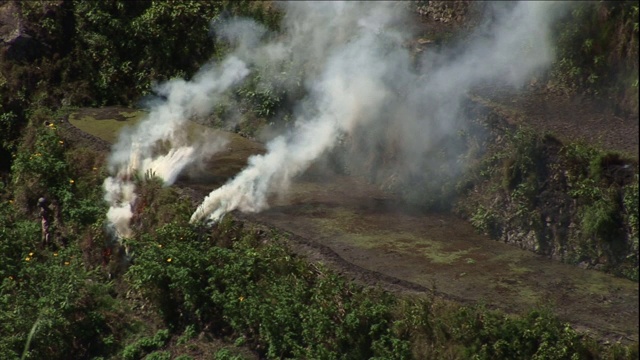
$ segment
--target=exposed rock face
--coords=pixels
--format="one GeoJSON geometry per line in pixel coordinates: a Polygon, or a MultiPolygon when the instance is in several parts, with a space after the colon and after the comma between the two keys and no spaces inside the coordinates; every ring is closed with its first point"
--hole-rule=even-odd
{"type": "Polygon", "coordinates": [[[9,59],[16,60],[29,60],[34,58],[38,52],[38,44],[26,31],[19,5],[14,1],[10,1],[0,5],[0,41],[1,50],[9,59]]]}

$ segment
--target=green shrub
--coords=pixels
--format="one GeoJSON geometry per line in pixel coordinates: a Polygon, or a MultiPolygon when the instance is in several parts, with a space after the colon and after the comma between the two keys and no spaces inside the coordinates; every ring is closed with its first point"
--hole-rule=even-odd
{"type": "Polygon", "coordinates": [[[230,351],[227,349],[221,349],[215,353],[213,359],[216,360],[243,360],[243,357],[239,356],[240,355],[235,355],[230,351]]]}
{"type": "Polygon", "coordinates": [[[170,353],[162,351],[152,352],[164,346],[169,338],[169,331],[165,329],[164,330],[160,330],[152,337],[144,337],[126,346],[122,352],[122,358],[126,360],[133,360],[142,359],[145,354],[150,353],[145,359],[152,359],[161,360],[170,358],[170,353]]]}
{"type": "Polygon", "coordinates": [[[593,236],[606,241],[610,241],[621,236],[622,228],[621,210],[616,201],[612,196],[606,196],[597,200],[590,205],[585,206],[583,209],[581,224],[582,229],[587,236],[593,236]]]}
{"type": "Polygon", "coordinates": [[[24,254],[10,276],[4,280],[0,286],[0,300],[3,309],[0,313],[0,331],[11,336],[0,338],[0,349],[5,353],[21,353],[32,327],[34,329],[29,346],[25,353],[26,358],[49,358],[53,359],[82,358],[94,355],[109,353],[115,350],[114,345],[110,338],[127,325],[120,322],[118,305],[109,295],[110,285],[101,281],[98,273],[94,271],[87,272],[82,264],[81,254],[75,246],[55,252],[41,251],[32,251],[24,254]]]}

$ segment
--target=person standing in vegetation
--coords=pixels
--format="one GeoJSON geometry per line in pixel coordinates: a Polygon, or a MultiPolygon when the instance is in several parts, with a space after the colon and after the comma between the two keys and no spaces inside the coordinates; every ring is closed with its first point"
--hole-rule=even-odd
{"type": "Polygon", "coordinates": [[[40,197],[38,201],[38,205],[40,208],[40,212],[42,232],[42,247],[47,247],[50,243],[50,211],[47,205],[47,201],[45,197],[40,197]]]}

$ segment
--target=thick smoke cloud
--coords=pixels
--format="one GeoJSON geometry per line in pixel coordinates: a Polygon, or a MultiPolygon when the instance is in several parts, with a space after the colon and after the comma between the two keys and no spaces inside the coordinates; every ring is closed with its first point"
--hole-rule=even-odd
{"type": "Polygon", "coordinates": [[[118,238],[132,237],[130,222],[133,215],[132,208],[136,199],[134,177],[148,174],[160,177],[166,186],[172,184],[180,173],[186,166],[203,157],[207,157],[221,149],[225,142],[223,138],[208,138],[207,142],[193,143],[188,133],[186,124],[189,119],[208,115],[216,104],[219,96],[230,87],[244,78],[249,72],[243,61],[235,57],[230,57],[218,66],[209,65],[200,70],[191,81],[176,79],[157,86],[155,92],[165,100],[154,104],[149,113],[133,130],[122,132],[112,151],[109,161],[109,170],[112,175],[104,181],[105,199],[110,206],[107,215],[110,225],[118,238]]]}
{"type": "MultiPolygon", "coordinates": [[[[233,179],[207,196],[192,216],[193,223],[205,219],[216,221],[232,210],[255,212],[268,208],[268,198],[271,194],[284,191],[293,179],[330,150],[343,138],[357,139],[366,151],[374,151],[381,142],[392,142],[397,154],[396,171],[418,171],[425,162],[421,158],[445,137],[455,131],[461,119],[461,105],[468,91],[477,84],[496,82],[520,88],[535,74],[548,66],[553,57],[549,39],[551,25],[566,6],[558,3],[525,1],[516,3],[506,2],[490,3],[486,8],[487,22],[478,27],[478,31],[462,47],[440,52],[428,51],[416,61],[410,49],[404,46],[413,34],[407,32],[409,20],[405,3],[365,2],[294,2],[281,4],[285,13],[281,34],[271,37],[264,28],[250,20],[242,19],[214,25],[215,32],[235,46],[234,56],[260,69],[268,76],[268,71],[279,72],[284,66],[293,73],[303,74],[307,96],[296,105],[294,127],[267,143],[267,153],[251,157],[246,168],[233,179]]],[[[285,79],[278,82],[278,86],[289,87],[285,79]]]]}

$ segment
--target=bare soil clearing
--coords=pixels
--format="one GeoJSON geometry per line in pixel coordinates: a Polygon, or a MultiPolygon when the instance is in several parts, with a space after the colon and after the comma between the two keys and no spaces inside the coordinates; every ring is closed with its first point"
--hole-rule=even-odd
{"type": "MultiPolygon", "coordinates": [[[[432,213],[410,213],[402,210],[398,201],[358,178],[310,173],[295,181],[286,195],[272,198],[272,208],[259,214],[232,214],[238,218],[265,225],[274,230],[290,234],[294,249],[301,249],[313,259],[329,262],[349,273],[361,272],[360,279],[369,285],[386,287],[403,291],[427,291],[432,288],[445,297],[465,303],[481,302],[509,313],[525,311],[539,305],[547,305],[563,320],[606,339],[638,343],[638,318],[639,288],[637,283],[598,272],[556,262],[477,234],[470,224],[452,215],[432,213]]],[[[197,201],[231,177],[244,166],[249,155],[263,151],[261,145],[234,134],[226,134],[230,140],[226,150],[213,157],[205,167],[194,169],[179,180],[178,185],[186,188],[197,201]]]]}

